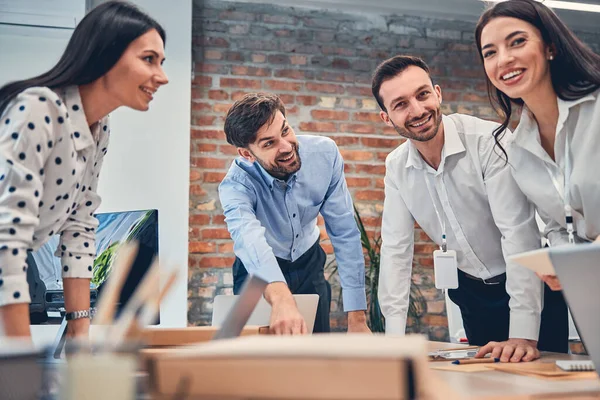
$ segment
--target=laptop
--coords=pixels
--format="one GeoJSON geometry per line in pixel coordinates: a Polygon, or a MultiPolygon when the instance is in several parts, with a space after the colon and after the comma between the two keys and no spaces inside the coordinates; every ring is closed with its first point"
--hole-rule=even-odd
{"type": "MultiPolygon", "coordinates": [[[[293,296],[298,307],[300,313],[304,319],[309,333],[313,331],[319,298],[318,294],[297,294],[293,296]]],[[[215,297],[213,305],[212,326],[222,326],[226,317],[238,299],[239,295],[219,295],[215,297]]],[[[246,325],[268,326],[270,322],[271,311],[271,307],[265,299],[261,297],[248,320],[246,325]]]]}
{"type": "Polygon", "coordinates": [[[565,298],[582,341],[598,373],[600,369],[600,291],[597,286],[600,281],[600,243],[591,243],[572,246],[562,246],[550,249],[549,256],[562,286],[565,298]]]}

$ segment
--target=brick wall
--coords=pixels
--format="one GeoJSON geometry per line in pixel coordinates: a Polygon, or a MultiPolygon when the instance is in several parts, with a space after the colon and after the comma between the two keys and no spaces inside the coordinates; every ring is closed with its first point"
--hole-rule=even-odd
{"type": "MultiPolygon", "coordinates": [[[[441,85],[444,99],[442,107],[444,113],[461,112],[491,119],[496,117],[488,104],[482,70],[475,50],[472,23],[405,16],[354,15],[320,10],[307,10],[276,6],[212,1],[195,1],[193,11],[193,42],[194,76],[192,90],[192,102],[189,255],[188,324],[210,324],[213,296],[231,292],[232,283],[231,266],[233,262],[232,242],[225,225],[216,189],[237,151],[224,140],[223,126],[224,116],[232,103],[248,92],[265,91],[278,93],[287,106],[289,120],[297,134],[324,135],[336,140],[345,161],[346,178],[356,205],[370,234],[378,237],[382,209],[384,165],[385,156],[401,142],[396,133],[380,122],[377,105],[370,92],[371,73],[381,60],[400,53],[422,56],[430,66],[435,82],[441,85]]],[[[446,315],[442,293],[434,288],[431,253],[436,247],[420,229],[416,229],[413,280],[420,288],[428,303],[428,311],[422,322],[425,330],[432,338],[448,339],[446,315]]],[[[332,327],[343,330],[345,323],[341,306],[334,302],[332,310],[332,327]]],[[[330,255],[333,249],[322,228],[322,245],[330,255]]]]}

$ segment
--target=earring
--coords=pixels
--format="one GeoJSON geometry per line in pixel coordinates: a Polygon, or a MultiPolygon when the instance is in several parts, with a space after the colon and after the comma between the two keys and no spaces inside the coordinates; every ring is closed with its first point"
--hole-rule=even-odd
{"type": "Polygon", "coordinates": [[[550,54],[549,59],[551,62],[554,58],[554,56],[552,55],[551,56],[550,54]]]}

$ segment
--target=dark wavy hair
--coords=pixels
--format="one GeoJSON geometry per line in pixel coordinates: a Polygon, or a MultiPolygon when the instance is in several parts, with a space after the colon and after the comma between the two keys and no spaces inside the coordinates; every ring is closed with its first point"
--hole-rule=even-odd
{"type": "MultiPolygon", "coordinates": [[[[553,46],[554,59],[550,64],[550,72],[552,84],[557,96],[563,100],[575,100],[595,91],[600,87],[600,56],[594,52],[580,40],[576,36],[560,19],[550,8],[535,0],[510,0],[498,3],[484,12],[477,23],[475,31],[476,43],[482,63],[483,59],[481,39],[482,31],[491,20],[500,17],[510,17],[519,19],[529,23],[539,30],[546,45],[553,46]]],[[[511,98],[494,86],[486,75],[488,94],[491,104],[503,120],[502,124],[493,133],[497,144],[506,157],[506,152],[499,143],[511,119],[513,105],[522,106],[524,100],[511,98]]]]}
{"type": "Polygon", "coordinates": [[[38,76],[28,79],[11,82],[0,88],[0,115],[2,115],[11,100],[21,92],[31,87],[43,86],[53,89],[74,85],[81,85],[91,83],[107,73],[117,62],[128,46],[136,39],[150,30],[155,29],[166,44],[166,34],[161,25],[134,5],[124,1],[108,1],[96,7],[87,14],[76,27],[63,54],[57,64],[48,71],[38,76]]]}

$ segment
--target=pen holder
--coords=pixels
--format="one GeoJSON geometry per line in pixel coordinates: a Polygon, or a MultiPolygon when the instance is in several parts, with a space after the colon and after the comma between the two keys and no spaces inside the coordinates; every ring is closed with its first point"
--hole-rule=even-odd
{"type": "Polygon", "coordinates": [[[102,400],[106,399],[117,400],[134,400],[136,396],[136,374],[138,363],[138,357],[139,343],[129,343],[113,352],[102,351],[102,347],[81,343],[72,343],[67,348],[67,362],[64,366],[60,400],[102,400]]]}

